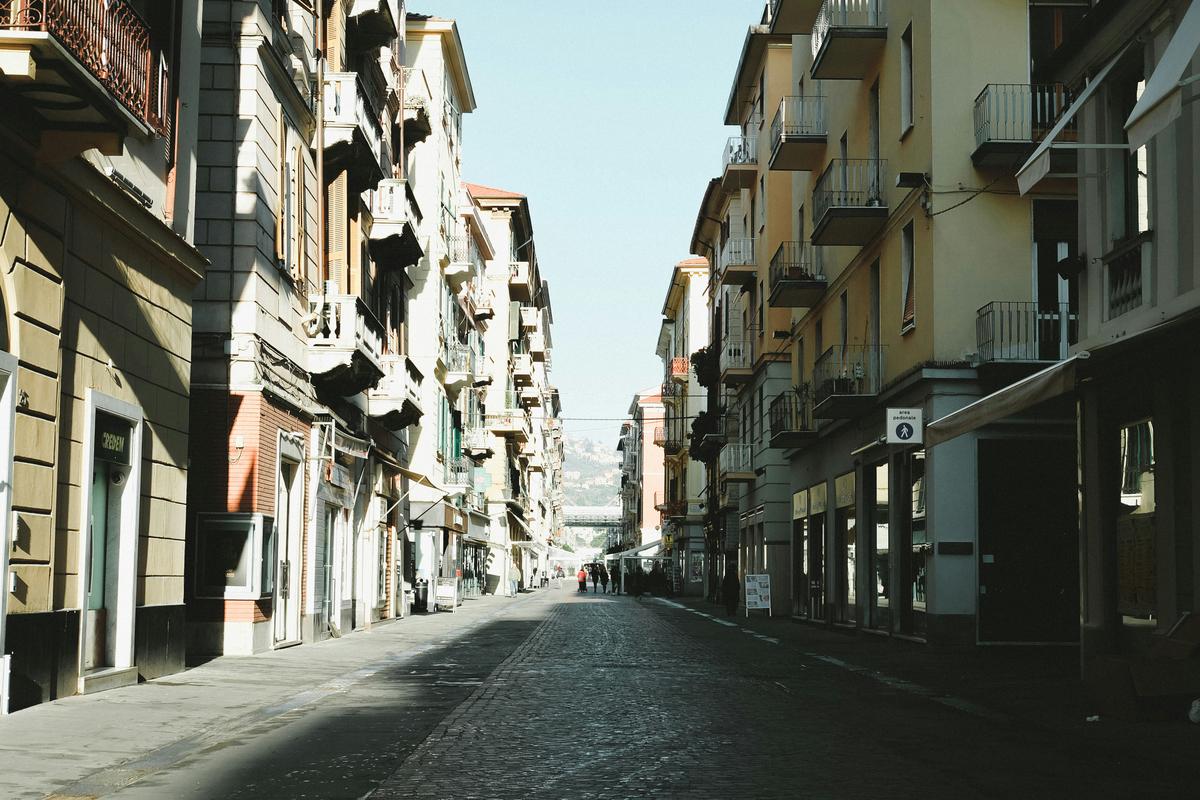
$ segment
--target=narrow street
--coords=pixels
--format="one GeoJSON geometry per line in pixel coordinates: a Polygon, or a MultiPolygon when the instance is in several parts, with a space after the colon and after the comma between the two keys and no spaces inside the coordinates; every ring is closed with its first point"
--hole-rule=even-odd
{"type": "Polygon", "coordinates": [[[1075,797],[1190,796],[1195,762],[1174,761],[1101,725],[1071,728],[1049,717],[1031,723],[1014,703],[980,704],[848,660],[877,657],[887,642],[829,633],[786,621],[719,617],[711,607],[662,599],[576,594],[568,584],[531,595],[385,626],[321,648],[315,659],[336,659],[369,645],[373,660],[307,688],[304,662],[263,667],[269,656],[223,660],[224,684],[204,689],[207,666],[137,687],[61,703],[0,724],[0,756],[14,767],[0,777],[4,797],[239,798],[879,797],[888,794],[954,797],[1062,796],[1067,785],[1075,797]],[[166,723],[177,712],[173,739],[144,752],[145,731],[113,724],[115,709],[153,701],[166,723]],[[287,694],[263,707],[246,706],[219,722],[200,722],[193,711],[223,696],[250,697],[275,670],[287,694]],[[23,733],[14,721],[35,735],[57,737],[63,761],[40,777],[23,768],[16,756],[23,733]],[[110,763],[62,786],[75,746],[103,750],[110,763]],[[91,737],[89,722],[111,721],[101,742],[91,737]],[[825,637],[844,643],[838,658],[823,654],[825,637]]]}

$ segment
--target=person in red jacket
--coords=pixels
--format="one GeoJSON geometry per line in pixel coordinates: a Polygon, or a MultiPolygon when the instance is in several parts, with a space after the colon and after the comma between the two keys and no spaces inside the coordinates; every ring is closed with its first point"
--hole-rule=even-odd
{"type": "Polygon", "coordinates": [[[587,588],[587,583],[588,573],[582,566],[577,573],[577,579],[579,588],[579,592],[586,592],[587,588]]]}

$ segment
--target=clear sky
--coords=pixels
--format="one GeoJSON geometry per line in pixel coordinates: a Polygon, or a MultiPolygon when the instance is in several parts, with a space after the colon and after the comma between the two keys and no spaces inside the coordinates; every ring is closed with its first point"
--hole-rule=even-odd
{"type": "Polygon", "coordinates": [[[460,31],[479,109],[464,120],[463,173],[466,180],[528,195],[542,275],[550,282],[554,316],[552,382],[560,388],[570,435],[616,442],[620,422],[589,419],[623,417],[636,390],[661,383],[662,367],[654,352],[671,265],[689,255],[691,232],[707,181],[719,173],[724,140],[735,131],[723,126],[723,113],[746,30],[761,17],[764,0],[409,0],[409,11],[455,18],[460,31]]]}

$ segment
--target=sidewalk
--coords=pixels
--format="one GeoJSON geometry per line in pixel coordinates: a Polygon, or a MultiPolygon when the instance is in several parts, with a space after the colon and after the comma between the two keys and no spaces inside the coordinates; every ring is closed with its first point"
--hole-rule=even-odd
{"type": "MultiPolygon", "coordinates": [[[[488,596],[467,601],[454,612],[428,613],[374,624],[372,628],[329,640],[248,656],[221,657],[185,671],[138,685],[41,704],[0,719],[0,798],[41,798],[55,789],[72,785],[100,770],[106,770],[101,789],[109,791],[141,774],[136,765],[127,769],[129,780],[122,781],[121,765],[145,755],[167,760],[333,694],[385,668],[402,663],[442,644],[447,636],[460,637],[531,601],[559,594],[545,589],[515,598],[488,596]]],[[[75,796],[103,793],[74,791],[75,796]]]]}
{"type": "Polygon", "coordinates": [[[779,646],[895,689],[917,695],[997,723],[1022,727],[1033,726],[1113,751],[1116,756],[1151,770],[1156,763],[1172,769],[1193,762],[1200,737],[1200,727],[1187,721],[1185,708],[1175,722],[1129,722],[1106,719],[1088,722],[1087,717],[1093,714],[1079,672],[1079,650],[1072,646],[981,646],[941,647],[850,629],[831,628],[784,616],[768,617],[761,612],[726,617],[724,607],[693,597],[673,597],[670,602],[711,615],[723,623],[734,622],[738,626],[779,641],[779,646]]]}

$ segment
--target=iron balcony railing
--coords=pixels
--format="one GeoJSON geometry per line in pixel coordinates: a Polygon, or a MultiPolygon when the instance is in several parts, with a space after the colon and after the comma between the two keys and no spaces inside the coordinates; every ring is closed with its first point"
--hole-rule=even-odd
{"type": "Polygon", "coordinates": [[[448,237],[447,242],[447,253],[449,261],[453,264],[465,264],[479,272],[482,259],[473,236],[460,227],[459,232],[448,237]]]}
{"type": "Polygon", "coordinates": [[[1011,301],[993,301],[978,309],[976,322],[977,358],[981,363],[1007,361],[1053,361],[1065,358],[1069,347],[1078,338],[1078,319],[1066,303],[1055,304],[1048,307],[1035,302],[1011,301]]]}
{"type": "Polygon", "coordinates": [[[459,373],[472,374],[474,352],[469,346],[455,343],[448,343],[444,349],[444,357],[447,373],[459,373]]]}
{"type": "Polygon", "coordinates": [[[772,434],[812,432],[815,428],[812,406],[812,394],[808,383],[781,393],[770,403],[768,415],[772,434]]]}
{"type": "Polygon", "coordinates": [[[444,473],[445,481],[448,486],[464,487],[472,485],[472,474],[473,464],[466,456],[447,457],[444,466],[444,473]]]}
{"type": "Polygon", "coordinates": [[[721,449],[718,461],[720,471],[726,473],[746,473],[754,471],[753,462],[753,445],[748,443],[728,443],[721,449]]]}
{"type": "Polygon", "coordinates": [[[667,436],[665,427],[656,427],[653,432],[653,442],[655,446],[661,447],[665,444],[667,436]]]}
{"type": "Polygon", "coordinates": [[[770,285],[773,290],[781,281],[826,281],[823,271],[816,263],[816,248],[807,241],[782,242],[772,258],[769,266],[770,285]]]}
{"type": "Polygon", "coordinates": [[[886,0],[825,0],[823,5],[814,23],[811,38],[811,51],[815,60],[828,39],[832,30],[838,28],[886,28],[886,0]]]}
{"type": "Polygon", "coordinates": [[[728,139],[723,154],[722,171],[732,166],[756,165],[758,161],[758,137],[734,136],[728,139]]]}
{"type": "Polygon", "coordinates": [[[818,179],[813,190],[813,210],[814,220],[820,220],[832,207],[885,207],[882,189],[882,179],[886,166],[886,161],[877,159],[834,159],[818,179]]]}
{"type": "Polygon", "coordinates": [[[0,29],[48,33],[98,80],[102,86],[137,118],[160,134],[168,133],[170,111],[167,60],[152,47],[150,26],[126,0],[0,0],[0,29]]]}
{"type": "Polygon", "coordinates": [[[813,372],[813,404],[818,404],[833,395],[853,395],[864,396],[878,394],[881,384],[883,349],[877,345],[836,345],[827,349],[815,362],[813,372]]]}
{"type": "Polygon", "coordinates": [[[825,98],[821,96],[787,96],[782,99],[778,110],[772,121],[770,134],[773,150],[778,148],[780,144],[794,137],[826,136],[827,132],[825,116],[825,98]]]}
{"type": "Polygon", "coordinates": [[[975,99],[974,118],[976,147],[992,142],[1033,143],[1040,140],[1054,125],[1073,100],[1071,93],[1063,84],[988,84],[975,99]]]}

